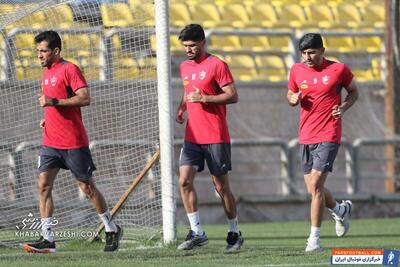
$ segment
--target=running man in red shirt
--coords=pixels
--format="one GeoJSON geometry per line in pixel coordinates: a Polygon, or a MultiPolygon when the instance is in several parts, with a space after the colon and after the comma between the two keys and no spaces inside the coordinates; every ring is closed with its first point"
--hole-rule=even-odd
{"type": "Polygon", "coordinates": [[[324,185],[329,172],[332,172],[332,167],[340,145],[342,132],[342,115],[354,104],[358,97],[358,90],[351,71],[346,65],[325,59],[323,55],[325,50],[321,35],[316,33],[307,33],[299,40],[299,47],[302,57],[302,62],[293,65],[290,71],[287,99],[291,107],[300,104],[300,115],[299,138],[301,159],[305,183],[308,191],[311,196],[311,232],[307,241],[306,252],[321,250],[319,237],[324,205],[330,210],[336,222],[336,234],[340,237],[345,235],[349,228],[349,217],[352,207],[352,202],[348,200],[338,203],[324,185]],[[342,87],[348,92],[343,102],[341,100],[341,91],[342,87]]]}
{"type": "Polygon", "coordinates": [[[23,245],[26,252],[43,253],[49,253],[57,251],[54,239],[54,234],[51,227],[54,207],[52,196],[53,185],[60,168],[69,169],[77,180],[80,188],[91,201],[105,226],[106,236],[106,245],[103,251],[114,251],[118,249],[122,231],[121,227],[114,223],[103,196],[96,187],[92,178],[92,173],[96,168],[92,160],[88,138],[82,119],[80,107],[86,106],[90,104],[89,90],[86,81],[78,67],[72,63],[61,58],[61,39],[56,31],[45,31],[34,37],[37,45],[38,58],[43,68],[42,86],[42,94],[39,98],[39,103],[44,112],[44,118],[40,122],[40,126],[43,130],[43,143],[39,152],[39,177],[38,181],[39,191],[39,206],[42,223],[42,236],[37,242],[23,245]]]}
{"type": "Polygon", "coordinates": [[[210,171],[215,188],[221,198],[229,226],[226,249],[227,253],[239,251],[244,239],[239,231],[235,199],[230,189],[228,178],[228,171],[231,170],[230,139],[226,117],[226,104],[237,103],[238,97],[232,75],[226,63],[205,51],[205,36],[203,28],[197,24],[189,24],[181,32],[179,38],[183,45],[188,59],[181,64],[180,71],[184,89],[184,94],[177,111],[176,120],[181,125],[184,121],[183,114],[187,110],[187,121],[184,142],[180,157],[180,172],[179,183],[182,200],[190,223],[191,229],[184,242],[178,246],[178,250],[190,250],[197,246],[202,246],[208,244],[208,239],[201,226],[197,204],[197,195],[193,184],[196,172],[201,172],[204,168],[205,160],[210,171]]]}

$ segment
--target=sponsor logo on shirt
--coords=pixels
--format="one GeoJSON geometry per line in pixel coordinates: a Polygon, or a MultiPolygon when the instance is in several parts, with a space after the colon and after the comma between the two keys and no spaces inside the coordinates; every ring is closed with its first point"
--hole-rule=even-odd
{"type": "Polygon", "coordinates": [[[189,84],[188,78],[186,75],[183,80],[183,85],[185,86],[189,84]]]}
{"type": "Polygon", "coordinates": [[[301,87],[299,88],[304,90],[308,88],[307,81],[308,80],[303,80],[305,81],[302,81],[299,87],[301,87]]]}

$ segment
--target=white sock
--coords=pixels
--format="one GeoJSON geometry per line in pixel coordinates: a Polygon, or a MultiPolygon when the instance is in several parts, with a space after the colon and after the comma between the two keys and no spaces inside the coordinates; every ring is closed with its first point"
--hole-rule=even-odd
{"type": "Polygon", "coordinates": [[[201,225],[200,221],[199,212],[197,211],[195,212],[186,214],[189,220],[191,229],[196,235],[200,235],[200,236],[204,234],[204,232],[201,225]]]}
{"type": "Polygon", "coordinates": [[[320,227],[311,226],[310,236],[309,237],[319,238],[320,236],[320,227]]]}
{"type": "Polygon", "coordinates": [[[339,216],[342,216],[343,211],[341,211],[341,207],[342,207],[337,201],[336,204],[334,208],[330,210],[332,211],[332,212],[339,216]]]}
{"type": "Polygon", "coordinates": [[[109,210],[108,210],[102,214],[99,214],[99,216],[101,219],[105,227],[105,231],[108,232],[117,232],[118,230],[116,225],[112,219],[112,218],[111,214],[109,210]]]}
{"type": "Polygon", "coordinates": [[[54,240],[54,233],[53,233],[51,228],[52,218],[48,217],[47,218],[43,218],[41,219],[43,223],[42,226],[42,234],[43,238],[51,242],[55,241],[54,240]]]}
{"type": "Polygon", "coordinates": [[[238,220],[236,216],[234,219],[227,219],[229,227],[229,232],[234,232],[239,233],[238,224],[238,220]]]}

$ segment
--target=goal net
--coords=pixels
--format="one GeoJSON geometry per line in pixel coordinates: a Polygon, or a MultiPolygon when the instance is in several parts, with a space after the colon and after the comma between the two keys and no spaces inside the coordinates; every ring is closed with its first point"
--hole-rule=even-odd
{"type": "MultiPolygon", "coordinates": [[[[43,115],[43,111],[38,102],[42,69],[37,58],[34,36],[44,30],[55,30],[60,34],[62,41],[62,57],[78,65],[87,79],[91,95],[91,106],[82,108],[83,119],[88,133],[93,158],[97,168],[93,178],[111,210],[158,148],[159,132],[155,47],[154,14],[154,5],[152,0],[128,1],[10,1],[0,1],[0,48],[1,132],[0,157],[0,245],[13,245],[36,239],[40,233],[40,216],[38,208],[37,170],[38,152],[42,137],[42,131],[39,127],[39,122],[43,115]]],[[[162,221],[160,165],[156,162],[127,199],[116,216],[116,222],[124,226],[124,240],[138,241],[155,239],[160,241],[162,221]]],[[[55,181],[53,195],[55,207],[53,224],[57,240],[67,240],[73,238],[91,238],[100,220],[90,202],[79,189],[76,181],[68,171],[61,170],[55,181]]]]}

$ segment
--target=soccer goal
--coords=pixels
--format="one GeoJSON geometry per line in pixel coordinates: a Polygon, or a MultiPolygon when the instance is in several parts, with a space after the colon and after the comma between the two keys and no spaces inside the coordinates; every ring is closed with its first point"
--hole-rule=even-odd
{"type": "MultiPolygon", "coordinates": [[[[0,193],[0,245],[13,245],[36,239],[40,233],[40,217],[38,209],[37,170],[38,149],[41,143],[42,130],[38,126],[43,114],[38,102],[42,70],[37,59],[34,36],[44,30],[55,30],[60,34],[62,41],[62,57],[78,65],[82,70],[88,82],[91,96],[91,105],[82,109],[83,118],[89,136],[92,155],[97,168],[93,177],[98,187],[103,194],[118,223],[124,226],[124,241],[154,240],[175,241],[175,192],[172,171],[172,144],[170,79],[169,61],[168,2],[159,0],[101,1],[88,1],[46,0],[26,1],[0,0],[0,88],[1,92],[0,193]],[[160,150],[162,161],[158,160],[160,150]]],[[[55,240],[66,240],[76,238],[89,239],[101,228],[97,214],[77,185],[76,181],[68,171],[61,170],[54,184],[53,197],[55,205],[54,220],[55,240]]]]}

